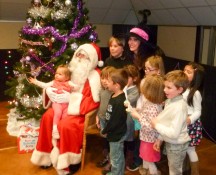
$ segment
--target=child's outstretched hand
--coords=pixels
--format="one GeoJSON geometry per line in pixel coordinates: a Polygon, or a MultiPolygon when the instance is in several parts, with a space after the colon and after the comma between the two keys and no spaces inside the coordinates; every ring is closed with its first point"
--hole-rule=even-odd
{"type": "Polygon", "coordinates": [[[189,125],[191,124],[191,120],[189,116],[188,116],[186,120],[188,126],[189,125]]]}
{"type": "Polygon", "coordinates": [[[30,83],[35,84],[36,80],[37,82],[36,78],[30,77],[29,80],[30,83]]]}
{"type": "Polygon", "coordinates": [[[131,116],[135,119],[139,120],[141,116],[140,115],[136,109],[134,108],[132,108],[130,112],[131,116]]]}
{"type": "Polygon", "coordinates": [[[153,145],[153,149],[156,151],[160,152],[160,149],[162,142],[161,140],[157,139],[153,145]]]}

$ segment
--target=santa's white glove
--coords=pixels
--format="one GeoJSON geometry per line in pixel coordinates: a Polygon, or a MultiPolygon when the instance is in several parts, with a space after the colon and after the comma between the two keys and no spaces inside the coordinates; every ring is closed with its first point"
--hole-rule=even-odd
{"type": "Polygon", "coordinates": [[[46,91],[46,93],[51,101],[53,102],[62,103],[69,103],[70,95],[70,93],[66,91],[63,90],[63,93],[59,94],[58,94],[53,91],[57,89],[55,88],[47,88],[46,91]]]}

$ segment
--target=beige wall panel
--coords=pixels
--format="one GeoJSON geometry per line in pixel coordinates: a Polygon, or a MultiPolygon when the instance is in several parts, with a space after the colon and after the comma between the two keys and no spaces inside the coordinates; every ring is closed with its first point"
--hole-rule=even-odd
{"type": "Polygon", "coordinates": [[[202,55],[202,59],[201,63],[203,64],[207,64],[208,51],[209,43],[210,29],[204,29],[203,45],[202,55]]]}
{"type": "Polygon", "coordinates": [[[18,48],[19,36],[19,32],[22,27],[25,23],[26,22],[1,22],[0,25],[0,49],[16,49],[18,48]]]}
{"type": "Polygon", "coordinates": [[[166,55],[172,57],[190,61],[193,61],[194,59],[195,46],[196,36],[196,27],[182,27],[164,26],[159,26],[158,29],[158,39],[157,43],[164,51],[166,55]]]}
{"type": "Polygon", "coordinates": [[[98,43],[100,47],[108,47],[108,41],[109,39],[112,35],[112,25],[96,25],[96,32],[98,33],[98,37],[100,41],[99,43],[98,43]]]}

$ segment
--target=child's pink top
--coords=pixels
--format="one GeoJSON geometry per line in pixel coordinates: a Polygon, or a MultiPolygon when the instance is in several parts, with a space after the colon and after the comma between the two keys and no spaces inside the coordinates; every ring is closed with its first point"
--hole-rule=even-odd
{"type": "Polygon", "coordinates": [[[72,87],[73,86],[69,85],[69,81],[61,82],[54,80],[53,82],[53,86],[51,86],[58,89],[53,92],[60,94],[63,93],[63,90],[69,92],[71,92],[72,88],[72,87]]]}

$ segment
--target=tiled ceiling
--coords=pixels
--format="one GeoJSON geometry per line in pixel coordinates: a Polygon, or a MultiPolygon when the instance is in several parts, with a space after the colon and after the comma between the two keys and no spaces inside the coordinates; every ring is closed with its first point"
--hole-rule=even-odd
{"type": "MultiPolygon", "coordinates": [[[[148,24],[155,25],[169,25],[192,26],[202,25],[207,26],[216,26],[216,0],[84,0],[85,4],[89,11],[90,22],[94,24],[130,24],[135,25],[142,20],[142,16],[138,12],[141,10],[148,9],[151,11],[151,15],[148,18],[148,24]]],[[[0,21],[23,21],[26,19],[26,15],[27,11],[30,6],[31,0],[0,0],[0,21]]]]}

